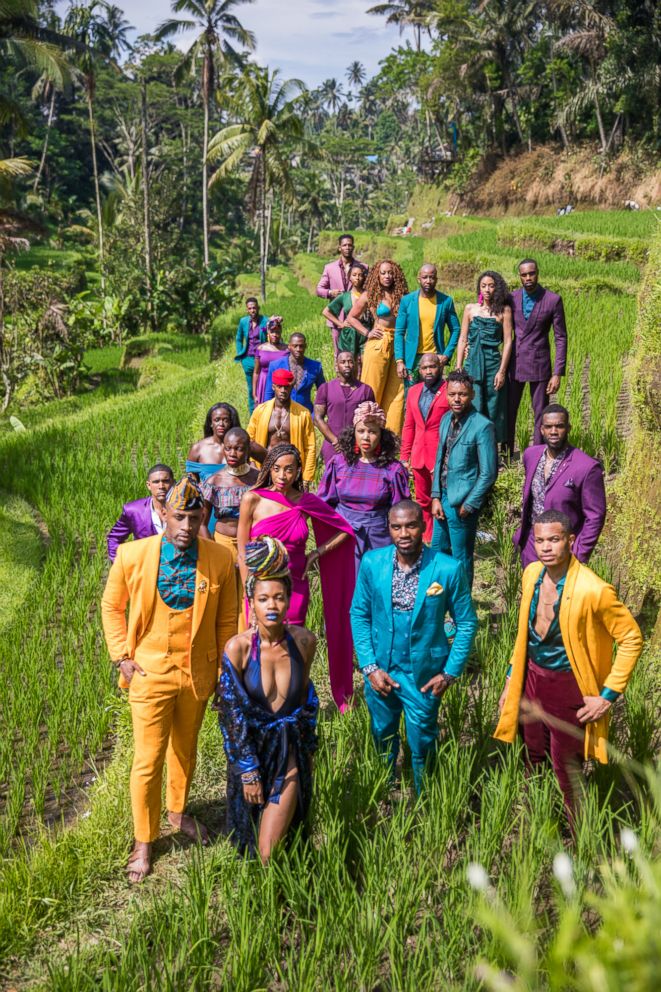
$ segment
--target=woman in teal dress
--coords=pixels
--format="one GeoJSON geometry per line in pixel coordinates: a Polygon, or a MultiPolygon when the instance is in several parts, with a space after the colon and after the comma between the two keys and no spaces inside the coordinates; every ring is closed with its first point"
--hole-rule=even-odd
{"type": "Polygon", "coordinates": [[[500,273],[488,270],[482,273],[477,282],[478,302],[465,307],[457,350],[457,367],[473,377],[475,394],[473,404],[476,409],[494,423],[497,441],[504,444],[507,439],[507,413],[506,376],[512,350],[513,330],[513,319],[508,287],[500,273]]]}

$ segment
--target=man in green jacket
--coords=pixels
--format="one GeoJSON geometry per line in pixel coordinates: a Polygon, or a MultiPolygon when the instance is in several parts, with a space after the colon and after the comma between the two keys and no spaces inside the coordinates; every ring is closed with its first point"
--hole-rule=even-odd
{"type": "Polygon", "coordinates": [[[418,272],[419,289],[404,296],[401,301],[396,321],[394,351],[399,379],[418,381],[417,376],[418,365],[423,354],[437,353],[443,367],[448,363],[454,353],[460,333],[460,324],[452,297],[436,290],[438,276],[436,266],[426,262],[418,272]],[[445,339],[445,326],[450,331],[446,346],[445,339]]]}
{"type": "Polygon", "coordinates": [[[476,411],[472,404],[474,394],[472,378],[466,373],[456,370],[447,377],[447,401],[451,409],[442,419],[439,431],[439,443],[433,478],[431,511],[435,521],[431,545],[432,549],[442,551],[463,563],[471,586],[473,579],[473,560],[479,513],[498,475],[497,447],[494,424],[476,411]]]}

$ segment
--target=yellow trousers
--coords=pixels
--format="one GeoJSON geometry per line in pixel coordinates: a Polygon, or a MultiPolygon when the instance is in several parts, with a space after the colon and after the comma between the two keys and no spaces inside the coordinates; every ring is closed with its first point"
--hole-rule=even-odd
{"type": "Polygon", "coordinates": [[[400,436],[404,417],[404,402],[405,398],[404,381],[398,378],[394,356],[394,329],[381,328],[384,336],[380,339],[367,340],[363,354],[361,381],[372,388],[377,402],[386,414],[386,427],[400,436]]]}
{"type": "Polygon", "coordinates": [[[232,555],[235,570],[237,593],[237,632],[240,633],[247,629],[245,614],[243,607],[245,594],[238,565],[238,549],[237,538],[220,533],[216,530],[214,533],[214,540],[221,545],[229,550],[232,555]]]}
{"type": "Polygon", "coordinates": [[[129,701],[131,708],[135,749],[130,781],[130,786],[135,840],[143,842],[152,842],[159,836],[160,826],[163,765],[167,763],[166,805],[169,812],[184,813],[196,762],[197,741],[208,700],[195,698],[189,673],[181,668],[174,668],[164,674],[134,674],[129,689],[129,701]]]}

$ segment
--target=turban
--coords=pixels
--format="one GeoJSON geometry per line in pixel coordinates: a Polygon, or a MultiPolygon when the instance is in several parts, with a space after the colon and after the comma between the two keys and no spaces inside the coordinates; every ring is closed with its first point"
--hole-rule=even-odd
{"type": "Polygon", "coordinates": [[[286,386],[292,385],[295,379],[294,374],[289,369],[283,368],[278,368],[273,371],[272,376],[272,381],[273,385],[286,386]]]}
{"type": "Polygon", "coordinates": [[[286,547],[278,540],[270,536],[266,536],[257,541],[246,544],[244,555],[244,560],[249,573],[246,583],[246,595],[252,599],[255,583],[260,580],[290,579],[289,558],[286,547]]]}
{"type": "Polygon", "coordinates": [[[193,477],[186,475],[179,481],[175,483],[168,493],[166,499],[166,505],[174,510],[181,511],[190,511],[203,508],[204,503],[204,499],[200,488],[197,482],[193,477]]]}
{"type": "Polygon", "coordinates": [[[360,422],[375,421],[380,428],[384,428],[386,424],[386,416],[384,411],[376,402],[370,401],[365,401],[357,406],[353,418],[353,427],[357,426],[360,422]]]}
{"type": "Polygon", "coordinates": [[[272,330],[276,328],[282,329],[283,321],[283,316],[274,315],[267,319],[267,325],[266,323],[267,331],[272,330]]]}

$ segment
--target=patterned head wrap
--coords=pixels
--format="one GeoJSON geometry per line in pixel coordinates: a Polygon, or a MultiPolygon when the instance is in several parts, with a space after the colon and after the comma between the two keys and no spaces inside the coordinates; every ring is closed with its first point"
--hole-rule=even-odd
{"type": "Polygon", "coordinates": [[[256,582],[262,580],[287,579],[290,583],[289,557],[285,546],[279,540],[269,536],[265,536],[257,541],[246,544],[244,556],[244,560],[249,572],[245,587],[248,599],[252,599],[256,582]]]}
{"type": "Polygon", "coordinates": [[[293,384],[295,380],[295,375],[289,370],[284,368],[274,369],[272,376],[272,381],[273,385],[284,386],[288,386],[293,384]]]}
{"type": "Polygon", "coordinates": [[[375,402],[371,401],[365,401],[357,406],[354,413],[353,422],[354,427],[363,422],[374,421],[381,429],[385,428],[386,422],[386,415],[382,408],[375,402]]]}
{"type": "Polygon", "coordinates": [[[181,511],[190,511],[203,508],[204,500],[202,492],[195,478],[190,475],[185,475],[181,480],[175,483],[168,493],[166,499],[166,505],[174,510],[181,511]]]}
{"type": "Polygon", "coordinates": [[[267,331],[273,330],[277,328],[282,329],[283,321],[283,317],[278,315],[273,315],[268,318],[266,326],[267,331]]]}

